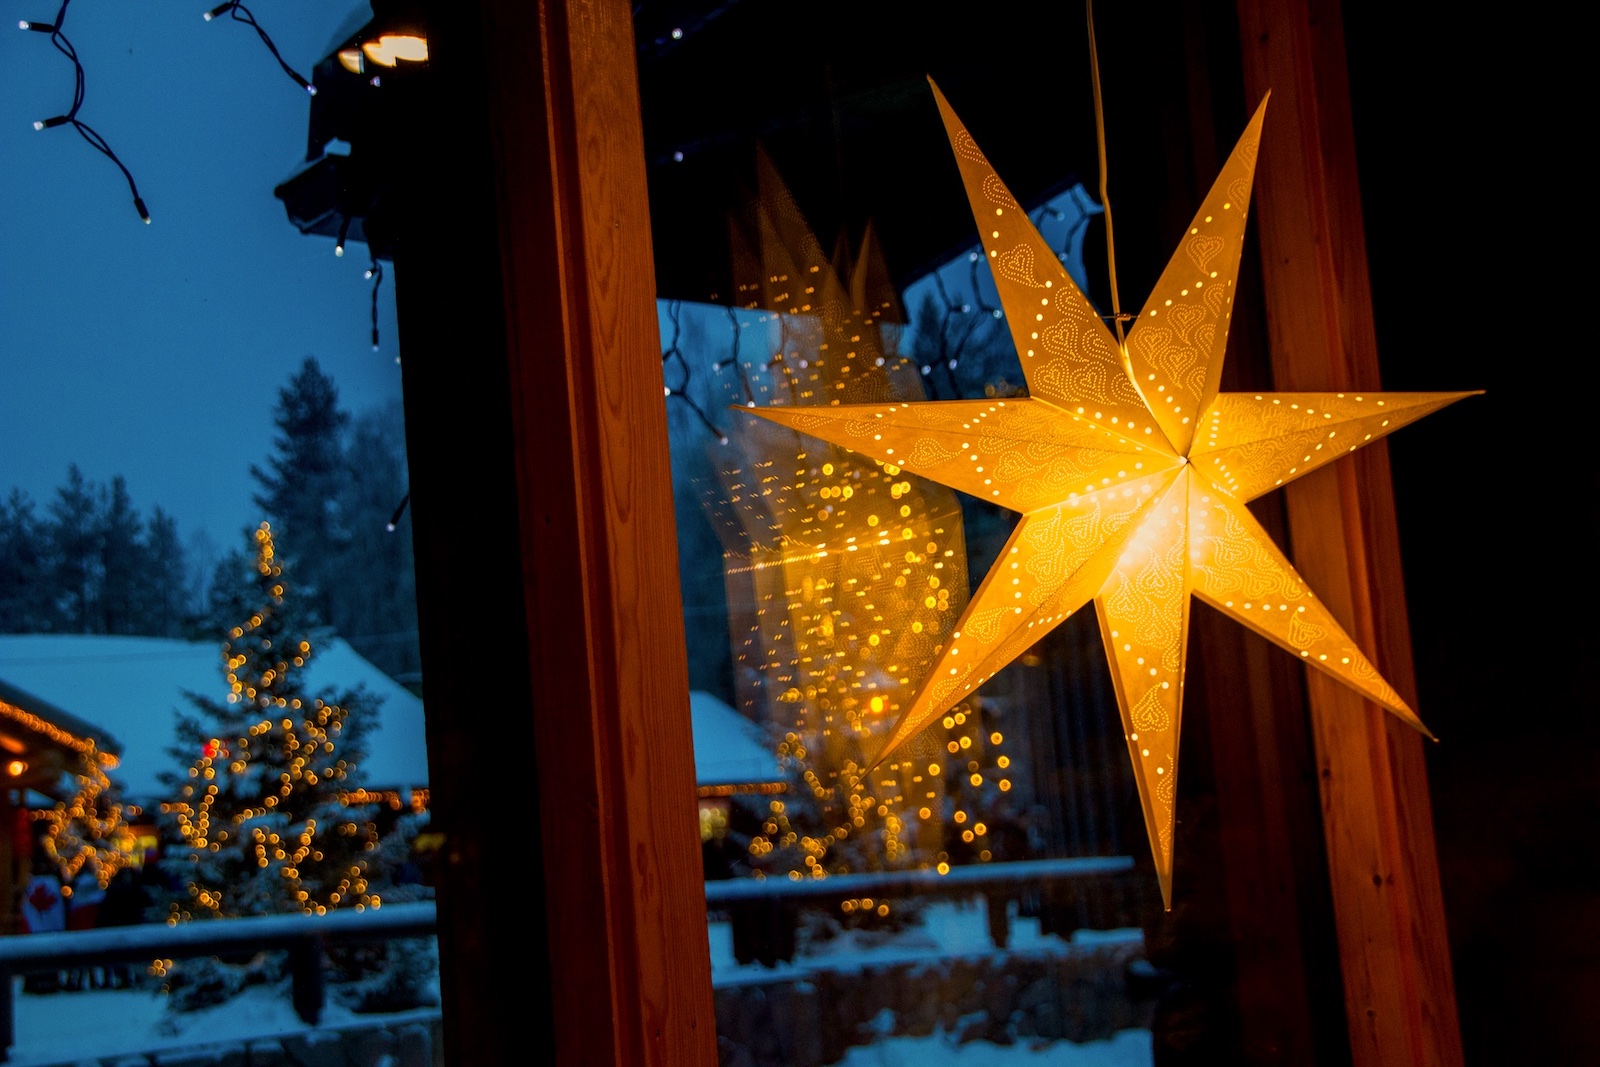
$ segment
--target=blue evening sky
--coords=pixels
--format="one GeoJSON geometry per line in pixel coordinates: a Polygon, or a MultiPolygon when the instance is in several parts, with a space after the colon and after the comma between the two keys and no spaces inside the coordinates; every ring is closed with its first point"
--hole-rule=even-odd
{"type": "MultiPolygon", "coordinates": [[[[51,21],[59,0],[0,0],[0,495],[21,487],[43,511],[74,461],[95,482],[123,474],[142,513],[159,504],[176,517],[184,538],[202,529],[222,548],[234,547],[242,527],[259,522],[248,469],[270,453],[276,392],[310,354],[336,379],[344,406],[355,413],[401,397],[392,269],[383,282],[380,305],[381,352],[370,348],[370,294],[365,247],[354,242],[336,259],[330,239],[299,235],[272,191],[304,158],[310,98],[283,73],[250,26],[226,19],[203,21],[207,0],[73,0],[64,26],[86,69],[86,102],[79,116],[106,138],[133,173],[152,216],[152,225],[140,223],[121,173],[67,126],[35,132],[31,123],[67,110],[73,91],[73,68],[43,34],[18,30],[17,19],[51,21]]],[[[291,65],[306,77],[352,11],[371,13],[364,0],[259,0],[249,6],[291,65]]]]}

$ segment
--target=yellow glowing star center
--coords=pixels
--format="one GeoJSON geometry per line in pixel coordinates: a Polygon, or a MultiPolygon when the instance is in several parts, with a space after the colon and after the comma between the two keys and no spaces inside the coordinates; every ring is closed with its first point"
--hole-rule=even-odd
{"type": "Polygon", "coordinates": [[[758,409],[752,413],[1022,513],[1022,517],[878,756],[881,761],[1092,599],[1096,605],[1164,900],[1170,906],[1178,746],[1190,596],[1200,598],[1381,705],[1426,734],[1427,730],[1340,626],[1245,507],[1246,502],[1470,393],[1217,393],[1265,104],[1263,100],[1205,199],[1121,348],[934,86],[941,110],[1028,385],[1028,398],[758,409]]]}

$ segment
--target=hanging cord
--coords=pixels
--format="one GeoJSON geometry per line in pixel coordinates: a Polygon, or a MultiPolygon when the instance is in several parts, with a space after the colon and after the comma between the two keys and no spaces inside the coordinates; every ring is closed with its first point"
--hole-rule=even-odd
{"type": "Polygon", "coordinates": [[[49,34],[53,46],[73,63],[75,70],[75,84],[73,101],[70,109],[65,114],[37,121],[33,124],[36,131],[63,125],[71,125],[87,143],[107,157],[122,173],[128,185],[137,212],[144,223],[149,224],[151,220],[146,206],[140,195],[132,174],[101,135],[77,116],[84,102],[86,90],[85,70],[73,46],[62,31],[70,0],[63,0],[53,23],[47,24],[23,20],[18,23],[21,29],[49,34]]]}
{"type": "Polygon", "coordinates": [[[1092,0],[1086,0],[1086,7],[1098,153],[1100,198],[1105,220],[1109,282],[1113,315],[1112,316],[1119,348],[1125,353],[1126,348],[1123,325],[1126,319],[1121,310],[1117,287],[1111,207],[1107,190],[1107,153],[1099,69],[1095,39],[1092,0]]]}
{"type": "Polygon", "coordinates": [[[270,37],[257,21],[251,12],[241,3],[230,0],[204,13],[203,18],[209,22],[227,13],[234,20],[247,24],[255,30],[263,43],[281,68],[294,82],[310,95],[316,95],[317,89],[287,63],[270,37]]]}

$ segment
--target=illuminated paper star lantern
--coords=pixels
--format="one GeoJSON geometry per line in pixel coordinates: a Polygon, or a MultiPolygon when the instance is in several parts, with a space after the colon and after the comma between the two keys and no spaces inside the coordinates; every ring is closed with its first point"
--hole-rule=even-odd
{"type": "Polygon", "coordinates": [[[1028,384],[1028,398],[753,410],[755,414],[1020,512],[1022,517],[876,758],[882,760],[1091,600],[1096,606],[1164,902],[1170,908],[1179,733],[1190,599],[1196,596],[1372,700],[1424,733],[1428,731],[1322,604],[1244,504],[1469,393],[1218,393],[1265,100],[1256,111],[1121,346],[1069,276],[934,85],[934,89],[1028,384]]]}

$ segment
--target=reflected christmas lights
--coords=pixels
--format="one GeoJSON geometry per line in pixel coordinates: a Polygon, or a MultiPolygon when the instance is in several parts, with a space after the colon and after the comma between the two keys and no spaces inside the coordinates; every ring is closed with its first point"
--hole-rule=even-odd
{"type": "MultiPolygon", "coordinates": [[[[964,607],[968,590],[961,504],[947,487],[908,474],[897,465],[829,445],[812,447],[787,430],[749,421],[714,450],[721,478],[711,517],[725,545],[725,569],[739,704],[774,728],[774,753],[794,776],[787,799],[770,801],[747,849],[755,872],[818,880],[834,873],[943,862],[945,807],[971,802],[977,792],[964,773],[960,795],[947,792],[941,763],[947,741],[966,756],[981,754],[988,734],[972,707],[951,719],[950,733],[869,772],[865,754],[876,750],[964,607]]],[[[802,413],[834,403],[923,399],[927,391],[915,367],[885,342],[881,324],[898,316],[888,276],[869,229],[854,264],[826,256],[769,161],[758,158],[759,196],[749,217],[732,225],[737,301],[770,328],[775,344],[759,356],[753,343],[734,351],[744,393],[802,413]]]]}

